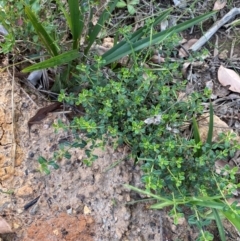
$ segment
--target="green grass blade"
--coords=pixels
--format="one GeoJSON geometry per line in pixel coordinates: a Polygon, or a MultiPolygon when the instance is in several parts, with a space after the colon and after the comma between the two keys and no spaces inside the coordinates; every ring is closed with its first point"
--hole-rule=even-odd
{"type": "Polygon", "coordinates": [[[126,184],[124,184],[124,188],[125,187],[139,193],[144,194],[153,198],[157,199],[158,200],[165,201],[169,202],[167,201],[171,202],[171,200],[164,198],[161,197],[157,195],[151,193],[147,191],[142,190],[133,186],[126,184]]]}
{"type": "Polygon", "coordinates": [[[226,241],[226,238],[224,230],[221,219],[220,218],[219,214],[217,210],[213,208],[212,211],[214,215],[215,220],[218,228],[220,239],[221,237],[221,241],[226,241]]]}
{"type": "MultiPolygon", "coordinates": [[[[133,43],[138,40],[145,34],[147,35],[150,31],[151,27],[145,26],[144,26],[133,33],[132,36],[127,40],[129,41],[124,40],[123,40],[117,44],[106,53],[108,55],[110,55],[120,48],[125,45],[129,45],[128,44],[130,40],[133,43]]],[[[152,25],[152,27],[154,27],[162,21],[169,15],[172,10],[172,8],[171,8],[164,11],[157,17],[152,25]]],[[[103,57],[105,55],[104,53],[103,57]]]]}
{"type": "Polygon", "coordinates": [[[99,33],[106,22],[110,17],[112,12],[115,8],[118,1],[119,0],[111,0],[106,8],[102,13],[97,23],[92,29],[93,30],[89,32],[88,40],[88,44],[84,51],[84,52],[86,56],[90,48],[95,41],[99,33]]]}
{"type": "Polygon", "coordinates": [[[200,142],[201,142],[199,130],[197,122],[195,118],[193,118],[193,131],[195,143],[198,144],[200,142]]]}
{"type": "Polygon", "coordinates": [[[51,37],[46,31],[39,21],[38,21],[36,16],[35,15],[28,6],[25,6],[25,12],[30,21],[34,27],[35,30],[40,39],[46,48],[48,52],[51,56],[57,56],[58,54],[58,49],[54,41],[51,37]]]}
{"type": "Polygon", "coordinates": [[[162,208],[171,206],[175,204],[175,202],[173,201],[169,201],[167,202],[157,203],[150,206],[151,209],[162,209],[162,208]]]}
{"type": "Polygon", "coordinates": [[[80,12],[79,0],[69,0],[68,2],[69,6],[70,16],[71,22],[71,26],[70,24],[71,31],[73,38],[73,49],[77,49],[78,47],[80,36],[82,32],[83,28],[83,16],[80,12]]]}
{"type": "Polygon", "coordinates": [[[207,143],[211,146],[212,143],[213,131],[214,120],[212,119],[214,119],[214,115],[212,103],[210,103],[210,116],[209,127],[207,139],[207,143]]]}
{"type": "Polygon", "coordinates": [[[106,65],[115,61],[129,54],[133,51],[138,51],[147,47],[154,44],[159,43],[163,41],[168,37],[174,33],[177,33],[182,31],[202,21],[207,19],[213,15],[215,14],[215,12],[211,12],[195,18],[184,22],[154,35],[140,40],[134,43],[127,43],[120,47],[117,45],[115,46],[115,50],[113,53],[111,50],[110,55],[108,50],[102,57],[105,61],[104,65],[106,65]]]}
{"type": "Polygon", "coordinates": [[[190,204],[204,207],[212,208],[220,210],[223,210],[226,206],[225,204],[221,202],[207,201],[189,201],[190,204]]]}
{"type": "Polygon", "coordinates": [[[39,63],[33,65],[26,68],[21,71],[24,73],[31,72],[37,70],[48,68],[64,64],[69,62],[79,57],[79,53],[78,50],[73,50],[66,52],[57,56],[55,56],[49,59],[39,63]]]}
{"type": "MultiPolygon", "coordinates": [[[[200,143],[201,142],[199,130],[197,122],[195,118],[193,118],[193,132],[194,138],[196,145],[200,143]]],[[[199,148],[196,154],[197,157],[200,157],[202,154],[202,150],[200,149],[199,148]]]]}
{"type": "Polygon", "coordinates": [[[237,215],[230,210],[228,211],[221,211],[222,214],[233,224],[236,229],[240,232],[240,215],[237,215]]]}
{"type": "Polygon", "coordinates": [[[56,2],[58,5],[58,6],[63,13],[68,25],[70,29],[71,30],[72,30],[71,19],[69,14],[68,14],[61,1],[57,0],[56,1],[56,2]]]}

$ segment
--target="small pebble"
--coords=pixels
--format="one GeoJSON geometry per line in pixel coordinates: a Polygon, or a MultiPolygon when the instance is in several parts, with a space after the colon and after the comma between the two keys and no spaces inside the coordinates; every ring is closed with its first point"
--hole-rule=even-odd
{"type": "Polygon", "coordinates": [[[28,155],[31,159],[32,158],[34,157],[34,152],[30,151],[28,155]]]}
{"type": "Polygon", "coordinates": [[[72,214],[72,208],[71,208],[67,210],[67,214],[70,214],[68,215],[72,214]]]}

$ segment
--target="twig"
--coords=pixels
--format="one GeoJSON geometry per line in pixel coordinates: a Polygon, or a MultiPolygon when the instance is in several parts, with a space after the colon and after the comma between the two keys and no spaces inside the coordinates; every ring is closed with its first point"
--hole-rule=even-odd
{"type": "MultiPolygon", "coordinates": [[[[14,99],[14,95],[15,79],[15,71],[13,67],[12,82],[12,88],[11,99],[12,115],[12,126],[11,124],[12,132],[12,140],[11,157],[11,162],[13,169],[13,173],[14,171],[15,165],[16,151],[16,147],[15,130],[15,115],[14,108],[15,110],[14,99]]],[[[8,73],[10,72],[8,68],[7,67],[8,73]]]]}
{"type": "Polygon", "coordinates": [[[29,99],[37,108],[40,108],[32,98],[27,94],[23,88],[20,88],[21,90],[29,99]]]}
{"type": "Polygon", "coordinates": [[[236,42],[236,38],[234,38],[231,46],[230,59],[232,59],[234,51],[235,44],[236,42]]]}
{"type": "Polygon", "coordinates": [[[234,8],[228,12],[223,18],[218,21],[202,36],[190,49],[190,50],[195,51],[199,50],[217,31],[217,30],[225,24],[232,19],[237,15],[240,14],[240,8],[234,8]]]}

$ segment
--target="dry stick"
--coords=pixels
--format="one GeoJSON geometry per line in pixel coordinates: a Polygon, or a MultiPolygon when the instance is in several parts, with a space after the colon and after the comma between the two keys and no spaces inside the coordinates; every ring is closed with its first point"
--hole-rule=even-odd
{"type": "Polygon", "coordinates": [[[20,89],[27,97],[37,108],[40,108],[36,103],[25,91],[21,86],[20,89]]]}
{"type": "Polygon", "coordinates": [[[218,21],[202,36],[190,49],[190,50],[195,51],[199,50],[217,31],[217,30],[225,24],[232,19],[237,15],[240,14],[240,8],[233,8],[231,11],[226,14],[223,18],[218,21]]]}
{"type": "Polygon", "coordinates": [[[232,59],[234,51],[235,44],[236,42],[236,38],[234,38],[231,46],[230,59],[232,59]]]}
{"type": "Polygon", "coordinates": [[[12,144],[11,155],[11,159],[13,170],[14,172],[15,167],[16,151],[16,141],[15,137],[16,139],[15,132],[15,116],[14,107],[15,109],[14,100],[14,95],[15,79],[15,71],[13,67],[12,82],[12,91],[11,98],[12,114],[12,144]]]}

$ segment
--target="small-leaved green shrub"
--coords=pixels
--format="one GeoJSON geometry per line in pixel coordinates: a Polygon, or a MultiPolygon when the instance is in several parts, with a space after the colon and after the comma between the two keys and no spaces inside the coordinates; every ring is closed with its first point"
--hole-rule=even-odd
{"type": "Polygon", "coordinates": [[[176,223],[178,218],[183,215],[182,207],[187,207],[192,210],[192,214],[189,218],[189,224],[195,224],[200,230],[199,240],[212,240],[212,235],[203,228],[209,224],[211,218],[216,220],[221,240],[226,240],[220,218],[225,217],[240,231],[239,210],[236,203],[228,204],[227,199],[237,187],[236,180],[236,170],[227,167],[222,172],[226,171],[228,175],[216,175],[214,167],[215,161],[233,156],[239,145],[231,141],[232,136],[223,136],[218,143],[211,143],[211,130],[207,143],[201,143],[194,118],[201,114],[203,110],[201,103],[209,100],[209,90],[202,93],[194,92],[182,99],[178,98],[179,92],[185,90],[186,82],[180,80],[181,76],[180,71],[181,63],[171,61],[171,54],[179,40],[176,34],[210,17],[213,13],[206,14],[179,24],[173,27],[158,33],[154,28],[169,15],[172,9],[162,11],[157,18],[147,20],[145,26],[133,33],[129,34],[129,28],[123,28],[119,32],[124,38],[103,55],[94,57],[90,49],[104,25],[110,21],[111,13],[116,8],[117,0],[110,1],[94,27],[91,23],[93,9],[89,1],[70,0],[65,5],[60,1],[56,1],[72,35],[72,45],[61,46],[60,43],[40,20],[41,16],[32,8],[31,3],[26,1],[24,5],[25,12],[44,48],[51,58],[24,69],[23,73],[35,70],[63,65],[65,70],[56,77],[53,90],[59,93],[58,100],[72,105],[81,105],[85,110],[85,115],[81,117],[75,117],[69,127],[60,122],[55,125],[56,129],[60,128],[71,129],[76,138],[74,143],[60,146],[60,151],[54,153],[53,159],[49,161],[40,156],[38,160],[42,171],[49,174],[49,167],[58,168],[57,161],[63,157],[70,158],[69,148],[74,147],[85,148],[87,158],[83,161],[89,166],[98,157],[93,154],[94,147],[103,146],[111,140],[113,147],[128,145],[132,151],[130,157],[135,159],[136,164],[140,164],[143,172],[142,180],[145,186],[145,190],[127,186],[134,190],[150,196],[158,202],[151,207],[159,209],[168,206],[172,207],[171,213],[176,223]],[[154,45],[158,48],[161,43],[161,51],[165,56],[165,62],[155,69],[145,67],[145,61],[151,57],[152,51],[149,47],[154,45]],[[181,132],[186,124],[192,123],[193,119],[194,137],[184,137],[181,132]],[[128,65],[118,68],[116,61],[126,56],[130,57],[128,65]],[[110,64],[112,68],[108,73],[102,67],[110,64]],[[79,137],[79,130],[85,134],[85,138],[79,137]],[[80,45],[80,38],[84,38],[84,45],[80,45]],[[77,85],[79,91],[70,92],[77,85]],[[207,212],[210,208],[212,216],[207,212]]]}
{"type": "MultiPolygon", "coordinates": [[[[116,70],[114,78],[109,77],[103,86],[102,80],[105,76],[100,68],[102,59],[98,57],[96,66],[97,72],[91,77],[90,67],[82,64],[78,66],[79,76],[83,77],[82,81],[91,82],[89,88],[82,90],[77,96],[69,95],[62,90],[59,96],[59,101],[70,103],[83,106],[86,112],[84,116],[74,119],[69,127],[73,130],[80,130],[86,132],[87,142],[102,140],[103,145],[112,139],[113,147],[126,144],[131,148],[131,155],[141,167],[144,173],[142,180],[145,185],[146,190],[144,191],[131,187],[132,189],[146,194],[161,202],[152,206],[152,208],[162,208],[168,206],[173,206],[171,213],[176,222],[183,212],[182,207],[190,207],[194,213],[189,218],[189,222],[196,225],[200,230],[199,240],[212,240],[213,236],[204,229],[212,221],[205,211],[211,209],[220,231],[222,239],[224,241],[220,217],[228,218],[240,231],[238,223],[240,216],[236,204],[229,205],[226,200],[237,187],[236,180],[236,169],[228,170],[228,176],[219,175],[215,173],[215,161],[222,160],[234,155],[235,151],[239,148],[239,144],[232,141],[233,135],[221,136],[220,141],[216,143],[211,142],[211,132],[205,145],[199,140],[195,120],[194,137],[186,138],[180,134],[183,126],[192,121],[193,117],[198,116],[203,110],[201,103],[209,100],[210,91],[206,90],[202,93],[194,92],[183,99],[178,99],[178,93],[185,89],[185,82],[173,80],[180,75],[179,70],[180,64],[166,60],[158,70],[153,70],[137,65],[143,57],[135,55],[135,62],[129,67],[123,67],[116,70]],[[157,124],[146,124],[148,117],[153,120],[159,118],[157,124]]],[[[174,46],[170,44],[161,47],[169,49],[174,46]]],[[[89,158],[85,164],[90,164],[94,160],[89,158]]]]}

